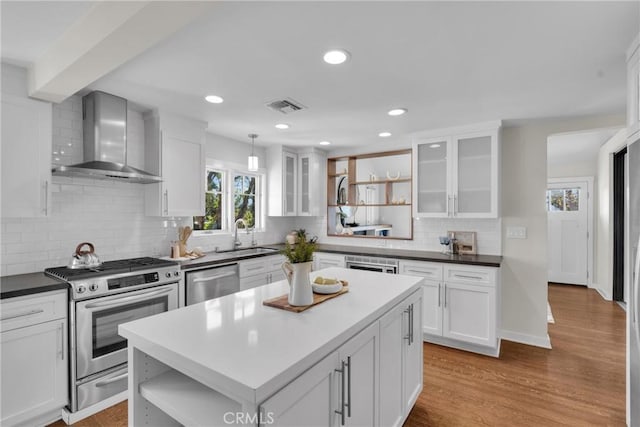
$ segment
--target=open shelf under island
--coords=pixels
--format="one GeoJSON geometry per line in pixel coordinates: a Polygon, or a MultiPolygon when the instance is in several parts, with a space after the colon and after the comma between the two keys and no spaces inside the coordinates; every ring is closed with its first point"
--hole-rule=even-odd
{"type": "Polygon", "coordinates": [[[261,301],[288,293],[288,282],[282,281],[120,325],[118,332],[129,340],[129,425],[247,425],[340,425],[347,419],[355,425],[402,425],[422,389],[422,278],[333,268],[312,272],[312,279],[317,275],[342,279],[349,283],[349,292],[301,313],[294,313],[263,306],[261,301]]]}

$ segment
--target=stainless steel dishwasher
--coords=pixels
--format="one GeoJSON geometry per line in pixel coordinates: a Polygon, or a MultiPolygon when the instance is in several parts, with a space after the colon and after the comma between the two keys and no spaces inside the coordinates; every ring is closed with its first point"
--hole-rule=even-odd
{"type": "Polygon", "coordinates": [[[238,264],[234,263],[191,271],[185,272],[186,290],[186,305],[190,305],[234,293],[240,291],[239,271],[238,264]]]}

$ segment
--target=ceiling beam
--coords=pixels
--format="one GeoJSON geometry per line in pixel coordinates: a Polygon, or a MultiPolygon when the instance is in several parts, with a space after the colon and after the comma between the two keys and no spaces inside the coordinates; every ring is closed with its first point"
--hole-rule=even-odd
{"type": "Polygon", "coordinates": [[[70,26],[66,31],[29,70],[29,96],[57,104],[133,58],[194,20],[211,8],[216,2],[168,1],[103,1],[98,3],[83,17],[70,26]]]}

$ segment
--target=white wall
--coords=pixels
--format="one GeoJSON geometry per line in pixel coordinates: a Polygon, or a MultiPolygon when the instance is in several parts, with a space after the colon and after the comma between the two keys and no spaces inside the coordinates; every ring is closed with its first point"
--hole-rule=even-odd
{"type": "Polygon", "coordinates": [[[598,154],[598,180],[597,185],[599,197],[595,209],[596,229],[595,252],[595,278],[593,286],[608,300],[612,299],[613,284],[612,280],[613,272],[612,268],[613,264],[613,172],[613,154],[617,152],[626,146],[626,129],[622,129],[601,147],[598,154]]]}
{"type": "Polygon", "coordinates": [[[547,137],[553,134],[609,126],[621,125],[625,119],[622,115],[528,121],[505,126],[502,133],[502,229],[512,226],[523,226],[527,228],[527,239],[507,239],[504,230],[502,236],[502,329],[504,338],[516,341],[544,346],[548,344],[546,313],[547,295],[547,214],[545,208],[545,195],[547,184],[547,137]]]}

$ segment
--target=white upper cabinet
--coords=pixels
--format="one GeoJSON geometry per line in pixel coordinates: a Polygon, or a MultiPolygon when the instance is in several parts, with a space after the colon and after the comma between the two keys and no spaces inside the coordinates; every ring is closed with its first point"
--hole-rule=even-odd
{"type": "Polygon", "coordinates": [[[628,137],[636,139],[640,131],[640,35],[638,35],[627,52],[627,121],[628,137]]]}
{"type": "Polygon", "coordinates": [[[301,149],[286,148],[281,146],[274,146],[267,149],[268,187],[268,216],[318,216],[323,215],[326,186],[324,179],[326,175],[326,155],[321,151],[313,148],[301,149]]]}
{"type": "Polygon", "coordinates": [[[205,198],[204,181],[205,167],[204,144],[206,123],[199,121],[180,118],[173,116],[149,114],[145,118],[145,167],[148,172],[161,176],[163,181],[156,184],[146,184],[145,189],[145,211],[147,216],[196,216],[204,214],[205,198]]]}
{"type": "Polygon", "coordinates": [[[447,129],[416,134],[413,141],[414,183],[414,216],[422,217],[496,218],[499,214],[499,134],[500,122],[493,122],[482,125],[453,129],[447,129]]]}
{"type": "Polygon", "coordinates": [[[51,215],[51,189],[52,117],[52,107],[50,103],[35,100],[27,98],[27,90],[19,68],[2,65],[3,75],[2,87],[1,138],[2,142],[1,171],[2,217],[45,217],[51,215]]]}

